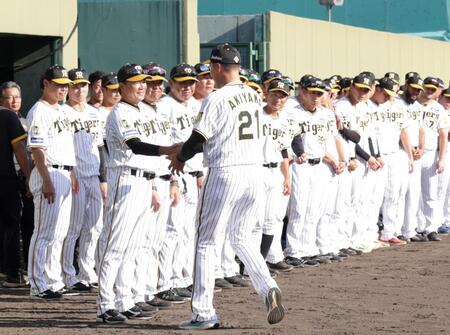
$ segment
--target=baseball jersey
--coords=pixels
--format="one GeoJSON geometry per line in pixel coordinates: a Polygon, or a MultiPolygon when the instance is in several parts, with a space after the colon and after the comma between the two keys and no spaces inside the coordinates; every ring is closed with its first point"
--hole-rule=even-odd
{"type": "Polygon", "coordinates": [[[262,107],[262,100],[258,93],[240,82],[231,82],[216,91],[209,94],[204,101],[201,107],[198,124],[197,122],[193,129],[205,137],[206,141],[203,146],[204,165],[211,168],[246,165],[263,164],[263,147],[261,123],[260,119],[263,112],[262,107]]]}
{"type": "MultiPolygon", "coordinates": [[[[170,130],[173,143],[178,143],[185,142],[190,137],[195,123],[198,118],[201,104],[196,99],[192,97],[185,103],[180,103],[170,96],[165,96],[158,102],[158,108],[162,113],[164,118],[168,120],[170,124],[170,130]]],[[[185,163],[184,171],[186,172],[203,171],[202,158],[202,154],[198,153],[191,159],[185,163]]]]}
{"type": "Polygon", "coordinates": [[[442,106],[437,101],[432,101],[425,106],[416,101],[411,108],[415,109],[420,110],[422,119],[422,123],[425,133],[425,145],[424,149],[427,151],[436,151],[438,148],[439,134],[439,130],[445,128],[449,128],[449,122],[447,113],[442,106]]]}
{"type": "MultiPolygon", "coordinates": [[[[350,129],[350,121],[352,117],[356,112],[356,107],[352,105],[349,100],[345,97],[336,101],[334,106],[335,108],[335,114],[340,120],[344,127],[350,129]]],[[[344,139],[342,141],[344,151],[345,159],[349,159],[355,157],[355,143],[344,139]]]]}
{"type": "Polygon", "coordinates": [[[289,104],[288,108],[285,109],[288,119],[293,120],[291,123],[293,128],[290,132],[296,135],[300,133],[304,147],[304,151],[308,159],[319,158],[323,158],[327,150],[326,146],[327,138],[330,134],[328,132],[328,124],[329,118],[327,110],[320,106],[314,112],[306,111],[298,101],[294,104],[289,104]]]}
{"type": "Polygon", "coordinates": [[[110,112],[110,110],[102,106],[101,105],[98,109],[98,118],[100,123],[100,127],[102,131],[102,135],[104,141],[106,137],[106,121],[108,116],[110,112]]]}
{"type": "Polygon", "coordinates": [[[373,104],[375,111],[371,114],[374,127],[380,150],[380,153],[385,154],[389,154],[397,152],[400,148],[400,135],[402,130],[406,128],[408,124],[407,120],[406,109],[403,104],[396,101],[392,102],[388,101],[380,105],[373,104]]]}
{"type": "Polygon", "coordinates": [[[282,149],[287,149],[290,145],[290,141],[288,140],[289,134],[289,129],[287,121],[284,115],[281,110],[276,116],[272,116],[263,111],[261,115],[261,119],[263,140],[264,149],[263,150],[264,160],[263,158],[264,164],[281,162],[283,159],[281,153],[282,149]]]}
{"type": "Polygon", "coordinates": [[[331,110],[327,108],[323,108],[327,114],[327,130],[326,134],[329,136],[326,136],[326,150],[330,155],[331,153],[332,157],[338,160],[339,156],[336,145],[336,139],[339,135],[337,127],[336,118],[335,113],[331,110]]]}
{"type": "Polygon", "coordinates": [[[126,167],[140,169],[145,171],[154,172],[158,168],[158,164],[153,157],[144,155],[135,155],[125,142],[134,138],[139,139],[143,142],[152,144],[155,136],[155,127],[152,113],[141,102],[137,107],[121,101],[114,108],[107,117],[106,126],[106,140],[108,151],[107,168],[126,167]]]}
{"type": "Polygon", "coordinates": [[[56,110],[40,100],[34,104],[28,113],[27,120],[29,135],[27,139],[27,144],[29,148],[44,148],[45,150],[47,165],[60,165],[75,166],[76,164],[74,145],[73,141],[74,133],[80,130],[80,126],[73,117],[72,113],[68,113],[59,104],[56,110]]]}
{"type": "Polygon", "coordinates": [[[97,109],[88,104],[84,104],[84,110],[81,112],[76,110],[69,105],[66,104],[61,107],[68,113],[72,113],[74,118],[76,118],[81,127],[79,131],[74,134],[74,143],[76,158],[76,167],[74,171],[77,177],[85,177],[98,176],[99,174],[100,162],[98,146],[103,146],[103,136],[97,109]]]}
{"type": "Polygon", "coordinates": [[[406,110],[406,115],[408,128],[408,132],[410,140],[411,145],[413,148],[419,146],[419,131],[422,126],[423,119],[421,110],[418,105],[412,104],[408,104],[401,98],[396,99],[396,103],[403,105],[406,110]]]}

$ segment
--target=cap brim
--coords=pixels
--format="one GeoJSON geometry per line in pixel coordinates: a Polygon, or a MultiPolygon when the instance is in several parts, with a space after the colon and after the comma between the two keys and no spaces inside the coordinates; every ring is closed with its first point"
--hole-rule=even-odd
{"type": "Polygon", "coordinates": [[[398,95],[396,92],[385,88],[383,88],[386,93],[390,96],[393,97],[397,97],[398,95]]]}
{"type": "Polygon", "coordinates": [[[326,91],[326,90],[321,88],[315,87],[307,87],[306,90],[314,92],[320,92],[325,93],[326,91]]]}
{"type": "Polygon", "coordinates": [[[331,91],[333,93],[337,93],[341,90],[338,88],[332,88],[331,91]]]}
{"type": "Polygon", "coordinates": [[[261,87],[259,84],[254,82],[248,81],[246,84],[246,85],[251,87],[260,89],[261,87]]]}
{"type": "Polygon", "coordinates": [[[59,84],[69,84],[74,83],[68,78],[54,78],[56,79],[51,79],[52,82],[59,84]]]}
{"type": "Polygon", "coordinates": [[[159,81],[163,81],[167,82],[167,79],[165,77],[159,76],[151,76],[145,80],[148,82],[159,81]]]}
{"type": "Polygon", "coordinates": [[[279,91],[285,93],[286,95],[290,95],[290,92],[287,92],[286,90],[279,88],[274,88],[267,91],[270,91],[268,92],[279,91]]]}
{"type": "Polygon", "coordinates": [[[201,76],[206,74],[210,74],[210,70],[206,71],[204,71],[197,74],[197,76],[201,76]]]}
{"type": "Polygon", "coordinates": [[[184,76],[186,77],[178,77],[170,78],[173,80],[179,82],[192,81],[196,81],[197,83],[198,79],[197,78],[188,76],[184,76]]]}
{"type": "Polygon", "coordinates": [[[90,84],[90,81],[89,81],[85,79],[76,79],[78,80],[73,80],[72,83],[74,84],[85,83],[90,84]]]}
{"type": "Polygon", "coordinates": [[[418,89],[423,91],[424,90],[422,86],[421,85],[412,83],[413,84],[409,84],[409,86],[414,87],[412,88],[418,89]]]}
{"type": "Polygon", "coordinates": [[[125,80],[126,81],[132,82],[136,82],[144,80],[150,77],[149,75],[145,74],[137,74],[139,75],[135,75],[130,77],[125,80]]]}
{"type": "Polygon", "coordinates": [[[444,93],[443,95],[446,97],[450,97],[450,93],[444,93]]]}
{"type": "Polygon", "coordinates": [[[435,85],[431,84],[424,84],[423,87],[429,88],[433,88],[437,90],[439,88],[435,85]]]}
{"type": "Polygon", "coordinates": [[[264,81],[263,84],[266,84],[271,82],[272,81],[277,79],[278,80],[282,80],[282,78],[280,77],[274,77],[270,78],[264,81]]]}
{"type": "Polygon", "coordinates": [[[109,89],[117,89],[119,88],[119,84],[117,83],[118,84],[113,84],[105,85],[104,87],[108,88],[109,89]]]}
{"type": "Polygon", "coordinates": [[[354,83],[353,85],[359,88],[365,88],[370,90],[371,88],[372,87],[366,84],[360,83],[354,83]]]}

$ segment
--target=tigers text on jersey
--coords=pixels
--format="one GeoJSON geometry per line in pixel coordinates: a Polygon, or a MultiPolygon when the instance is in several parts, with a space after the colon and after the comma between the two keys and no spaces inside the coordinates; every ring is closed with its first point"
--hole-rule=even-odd
{"type": "Polygon", "coordinates": [[[263,111],[261,115],[262,132],[264,144],[264,164],[281,162],[283,159],[281,153],[282,149],[286,149],[290,146],[289,135],[289,129],[287,121],[284,116],[283,112],[281,110],[278,115],[272,116],[263,111]]]}
{"type": "Polygon", "coordinates": [[[378,140],[380,148],[380,152],[383,154],[388,154],[397,152],[400,148],[400,135],[402,130],[406,128],[408,124],[407,117],[407,110],[403,104],[396,101],[392,102],[388,101],[380,105],[373,104],[375,112],[371,114],[372,118],[371,122],[374,124],[376,136],[378,140]]]}
{"type": "MultiPolygon", "coordinates": [[[[190,136],[195,123],[199,115],[200,107],[200,103],[196,99],[192,97],[185,103],[180,103],[170,96],[166,96],[158,102],[158,111],[160,111],[165,119],[169,120],[171,129],[171,135],[173,143],[178,143],[185,142],[190,136]]],[[[202,158],[202,153],[195,155],[193,158],[186,162],[184,169],[185,172],[203,171],[202,158]]]]}
{"type": "Polygon", "coordinates": [[[66,104],[62,106],[65,111],[72,114],[79,121],[76,123],[81,125],[81,129],[74,134],[74,142],[76,158],[76,165],[75,172],[78,177],[85,177],[98,176],[99,174],[100,160],[98,147],[103,145],[103,136],[97,109],[86,103],[82,112],[78,111],[66,104]]]}
{"type": "Polygon", "coordinates": [[[42,101],[38,101],[33,106],[28,113],[27,119],[29,134],[27,140],[28,147],[33,148],[41,147],[45,149],[47,165],[60,165],[75,166],[76,162],[73,139],[74,134],[77,129],[72,115],[66,112],[62,107],[58,105],[58,110],[54,109],[42,101]]]}
{"type": "Polygon", "coordinates": [[[425,106],[416,101],[411,108],[416,109],[421,111],[422,124],[424,128],[425,132],[425,150],[430,151],[436,151],[438,148],[439,128],[440,129],[449,127],[449,122],[447,113],[441,104],[435,101],[431,102],[425,106]]]}
{"type": "Polygon", "coordinates": [[[422,126],[422,122],[423,120],[421,111],[418,105],[412,104],[407,104],[403,98],[396,99],[396,103],[403,105],[406,110],[406,114],[408,130],[408,134],[410,139],[411,146],[414,148],[419,146],[419,131],[422,126]]]}
{"type": "Polygon", "coordinates": [[[297,100],[297,104],[290,104],[288,109],[285,108],[287,118],[293,120],[292,125],[294,129],[292,132],[296,135],[300,133],[304,147],[304,152],[308,158],[323,158],[327,150],[327,138],[332,135],[332,130],[329,123],[329,115],[326,109],[319,107],[313,112],[306,111],[301,104],[297,100]]]}
{"type": "Polygon", "coordinates": [[[153,172],[159,167],[159,163],[154,157],[142,155],[135,155],[125,142],[133,138],[137,138],[146,143],[154,144],[154,140],[157,135],[156,125],[152,113],[142,102],[137,107],[121,101],[114,108],[108,116],[106,124],[106,138],[108,153],[107,167],[111,168],[124,166],[143,170],[153,172]]]}
{"type": "Polygon", "coordinates": [[[249,87],[239,82],[231,82],[214,92],[210,93],[204,101],[201,108],[201,113],[199,122],[194,126],[194,130],[203,135],[207,140],[203,146],[204,164],[208,167],[221,167],[258,164],[263,164],[263,138],[260,118],[263,112],[262,107],[262,99],[256,92],[249,87]]]}

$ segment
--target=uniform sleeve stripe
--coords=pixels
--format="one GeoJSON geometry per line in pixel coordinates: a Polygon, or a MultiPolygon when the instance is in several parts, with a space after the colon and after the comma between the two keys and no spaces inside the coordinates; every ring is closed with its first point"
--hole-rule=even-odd
{"type": "Polygon", "coordinates": [[[199,134],[205,138],[205,140],[208,140],[208,136],[207,136],[202,132],[199,130],[194,128],[193,131],[197,132],[199,134]]]}
{"type": "Polygon", "coordinates": [[[11,144],[17,143],[18,142],[26,138],[27,136],[26,132],[25,134],[23,134],[20,136],[12,140],[11,139],[11,144]]]}

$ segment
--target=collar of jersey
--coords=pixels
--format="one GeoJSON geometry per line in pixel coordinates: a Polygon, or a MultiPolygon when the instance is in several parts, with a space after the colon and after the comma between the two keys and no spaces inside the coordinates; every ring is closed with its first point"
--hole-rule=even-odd
{"type": "Polygon", "coordinates": [[[139,107],[131,104],[123,100],[120,100],[120,102],[129,106],[132,107],[138,111],[140,111],[139,107]]]}

